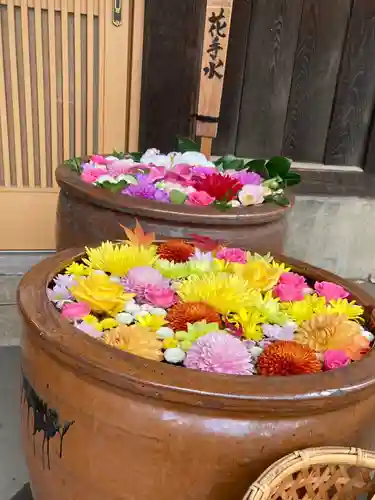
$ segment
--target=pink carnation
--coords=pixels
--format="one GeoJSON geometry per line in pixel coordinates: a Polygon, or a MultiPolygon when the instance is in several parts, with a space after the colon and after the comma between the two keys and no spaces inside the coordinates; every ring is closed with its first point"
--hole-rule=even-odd
{"type": "Polygon", "coordinates": [[[274,296],[279,298],[282,302],[295,301],[300,301],[304,299],[304,292],[305,288],[298,287],[293,285],[283,284],[281,283],[276,286],[273,291],[274,296]]]}
{"type": "Polygon", "coordinates": [[[74,303],[69,303],[64,305],[61,312],[62,316],[69,320],[73,321],[76,320],[81,319],[85,316],[87,316],[90,312],[90,308],[88,304],[81,302],[72,302],[74,303]]]}
{"type": "Polygon", "coordinates": [[[331,370],[345,366],[350,363],[350,359],[348,355],[344,351],[340,350],[329,350],[324,353],[324,370],[331,370]]]}
{"type": "Polygon", "coordinates": [[[252,373],[254,368],[245,345],[237,338],[229,334],[216,332],[205,335],[199,338],[192,346],[188,352],[183,364],[188,368],[209,372],[222,373],[238,375],[248,375],[252,373]]]}
{"type": "Polygon", "coordinates": [[[282,274],[279,280],[279,284],[281,284],[298,287],[300,288],[307,287],[307,285],[306,281],[304,277],[296,273],[291,272],[287,272],[282,274]]]}
{"type": "Polygon", "coordinates": [[[224,261],[231,262],[245,264],[247,261],[247,255],[245,251],[239,248],[223,248],[217,252],[216,257],[219,259],[226,260],[224,261]]]}
{"type": "Polygon", "coordinates": [[[145,293],[148,286],[154,286],[162,288],[169,288],[169,280],[163,277],[159,271],[151,267],[144,266],[142,267],[135,267],[130,270],[127,275],[122,281],[127,291],[136,294],[139,301],[145,301],[145,293]]]}
{"type": "Polygon", "coordinates": [[[174,291],[170,288],[166,288],[153,285],[148,285],[145,289],[144,293],[144,297],[147,302],[152,305],[157,307],[164,308],[168,308],[172,306],[176,301],[177,297],[174,291]]]}
{"type": "Polygon", "coordinates": [[[101,156],[103,155],[92,155],[90,159],[93,163],[101,165],[108,165],[114,161],[113,159],[106,159],[108,158],[101,156]]]}
{"type": "Polygon", "coordinates": [[[212,204],[215,200],[215,198],[210,196],[209,194],[204,191],[196,191],[188,194],[188,199],[186,203],[189,205],[198,206],[207,206],[212,204]]]}
{"type": "Polygon", "coordinates": [[[342,299],[349,297],[349,293],[341,286],[331,282],[326,282],[316,282],[314,286],[315,291],[321,296],[325,297],[327,301],[342,299]]]}
{"type": "Polygon", "coordinates": [[[87,183],[92,184],[98,179],[90,173],[83,172],[81,175],[81,180],[87,183]]]}

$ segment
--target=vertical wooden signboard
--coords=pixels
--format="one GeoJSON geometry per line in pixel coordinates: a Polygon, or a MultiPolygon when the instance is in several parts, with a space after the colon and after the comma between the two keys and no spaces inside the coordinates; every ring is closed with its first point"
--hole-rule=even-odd
{"type": "Polygon", "coordinates": [[[228,48],[233,4],[233,0],[207,0],[202,62],[201,69],[199,98],[196,129],[196,135],[202,137],[201,150],[207,157],[211,157],[212,141],[217,134],[222,95],[228,48]]]}

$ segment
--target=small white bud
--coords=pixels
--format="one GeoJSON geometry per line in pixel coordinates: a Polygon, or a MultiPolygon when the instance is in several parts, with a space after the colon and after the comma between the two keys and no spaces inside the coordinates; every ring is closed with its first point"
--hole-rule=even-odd
{"type": "Polygon", "coordinates": [[[176,364],[180,363],[185,360],[186,355],[184,351],[180,348],[176,347],[177,348],[171,348],[167,349],[164,353],[164,357],[167,362],[172,364],[176,364]]]}

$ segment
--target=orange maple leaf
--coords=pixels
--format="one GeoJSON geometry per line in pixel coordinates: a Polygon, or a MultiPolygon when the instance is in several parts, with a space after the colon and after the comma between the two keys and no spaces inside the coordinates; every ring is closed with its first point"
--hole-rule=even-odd
{"type": "Polygon", "coordinates": [[[146,234],[139,223],[138,219],[136,219],[136,226],[134,231],[120,224],[121,228],[124,230],[127,237],[130,243],[135,246],[150,246],[154,242],[155,238],[155,232],[146,234]]]}

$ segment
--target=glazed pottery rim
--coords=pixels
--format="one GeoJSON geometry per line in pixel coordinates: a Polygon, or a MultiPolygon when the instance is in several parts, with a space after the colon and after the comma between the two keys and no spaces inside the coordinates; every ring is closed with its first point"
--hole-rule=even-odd
{"type": "Polygon", "coordinates": [[[294,197],[288,193],[290,200],[290,206],[280,206],[273,203],[264,203],[258,206],[233,208],[223,212],[213,207],[198,207],[186,205],[169,204],[137,197],[128,196],[120,193],[114,193],[106,189],[94,186],[81,180],[78,174],[66,165],[59,165],[56,170],[56,180],[61,189],[68,194],[90,203],[115,211],[130,213],[142,217],[147,217],[153,219],[159,219],[185,221],[194,224],[213,225],[255,225],[278,220],[284,216],[294,203],[294,197]]]}
{"type": "MultiPolygon", "coordinates": [[[[294,413],[299,410],[318,411],[319,407],[327,407],[327,397],[332,407],[339,407],[351,401],[356,402],[368,391],[372,390],[375,383],[375,349],[361,360],[343,368],[317,374],[284,377],[242,376],[206,373],[149,360],[110,347],[77,329],[63,317],[47,297],[46,289],[51,280],[70,263],[85,253],[83,249],[67,249],[42,261],[25,274],[18,287],[18,303],[28,329],[33,332],[33,339],[41,341],[41,347],[76,369],[80,367],[93,378],[122,390],[126,389],[152,397],[198,406],[209,406],[216,408],[224,404],[227,409],[238,410],[242,409],[277,410],[294,413]]],[[[333,281],[346,287],[353,297],[369,311],[375,306],[375,299],[357,286],[333,274],[292,258],[272,254],[279,260],[291,264],[295,271],[311,277],[333,281]]]]}

